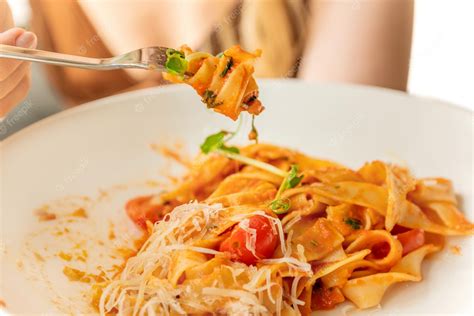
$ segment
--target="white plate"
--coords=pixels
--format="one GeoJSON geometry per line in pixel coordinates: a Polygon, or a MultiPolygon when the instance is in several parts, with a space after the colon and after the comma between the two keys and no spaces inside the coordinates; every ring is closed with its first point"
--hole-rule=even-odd
{"type": "MultiPolygon", "coordinates": [[[[162,158],[148,148],[151,143],[172,144],[176,141],[185,142],[192,153],[197,152],[198,145],[210,132],[234,127],[229,121],[206,110],[192,90],[182,86],[170,86],[125,94],[97,101],[59,114],[44,120],[5,140],[1,146],[1,220],[3,248],[0,298],[6,302],[7,309],[15,313],[67,311],[87,312],[88,304],[80,295],[89,285],[68,282],[61,271],[65,262],[58,259],[47,259],[41,271],[37,270],[39,258],[33,258],[31,247],[44,248],[33,251],[55,251],[56,244],[67,243],[62,236],[47,234],[32,235],[41,228],[55,222],[39,223],[32,211],[49,201],[72,195],[97,196],[98,190],[125,183],[131,185],[108,190],[115,192],[96,200],[87,210],[95,224],[86,226],[79,219],[74,223],[85,239],[102,234],[107,230],[104,218],[114,220],[123,233],[136,233],[123,213],[122,205],[129,196],[158,190],[143,182],[148,179],[160,181],[163,168],[169,168],[162,158]],[[32,238],[37,238],[29,248],[24,245],[32,238]]],[[[295,81],[264,81],[262,85],[262,100],[268,109],[257,119],[262,140],[295,148],[310,154],[335,160],[355,168],[370,160],[381,159],[408,165],[416,176],[443,176],[453,180],[457,191],[462,198],[462,207],[472,221],[472,113],[438,101],[417,98],[393,91],[366,87],[312,84],[295,81]]],[[[401,284],[389,290],[382,303],[382,309],[373,311],[373,315],[473,314],[473,238],[449,239],[447,250],[424,263],[422,282],[401,284]],[[450,245],[461,245],[462,255],[455,255],[448,250],[450,245]]],[[[62,209],[66,213],[72,210],[71,197],[62,209]]]]}

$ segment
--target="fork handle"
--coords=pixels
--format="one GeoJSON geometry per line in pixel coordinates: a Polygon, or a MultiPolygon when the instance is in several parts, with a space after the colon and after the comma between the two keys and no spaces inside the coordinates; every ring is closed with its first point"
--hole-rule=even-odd
{"type": "Polygon", "coordinates": [[[26,61],[43,63],[53,65],[54,65],[87,69],[104,70],[109,70],[122,68],[119,64],[107,63],[107,59],[101,59],[70,55],[33,49],[23,48],[0,44],[0,58],[8,58],[26,61]]]}

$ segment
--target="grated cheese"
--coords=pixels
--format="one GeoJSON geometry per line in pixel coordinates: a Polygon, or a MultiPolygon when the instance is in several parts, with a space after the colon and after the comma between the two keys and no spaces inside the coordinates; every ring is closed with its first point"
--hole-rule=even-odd
{"type": "Polygon", "coordinates": [[[223,265],[222,267],[228,269],[230,272],[232,276],[233,280],[235,284],[238,284],[237,277],[246,271],[245,270],[244,268],[234,268],[227,265],[223,265]]]}
{"type": "Polygon", "coordinates": [[[286,252],[283,252],[283,256],[286,257],[290,257],[292,253],[292,242],[293,232],[292,230],[288,233],[286,241],[286,252]]]}
{"type": "Polygon", "coordinates": [[[166,251],[183,250],[189,250],[200,253],[214,255],[220,254],[221,252],[212,249],[201,247],[192,246],[188,246],[183,244],[179,244],[175,245],[172,245],[161,248],[166,252],[166,251]]]}
{"type": "Polygon", "coordinates": [[[296,311],[298,310],[298,305],[303,305],[306,303],[298,299],[297,294],[297,290],[299,282],[301,278],[301,276],[296,276],[293,281],[292,283],[291,290],[291,296],[290,298],[292,302],[293,309],[296,311]]]}
{"type": "Polygon", "coordinates": [[[239,227],[247,232],[245,245],[256,257],[257,230],[249,227],[249,216],[260,215],[266,217],[273,223],[272,228],[279,238],[283,258],[261,260],[262,265],[250,266],[234,261],[221,267],[230,270],[235,287],[239,287],[239,280],[249,280],[238,288],[226,288],[221,279],[217,279],[209,286],[197,292],[191,285],[176,286],[167,279],[174,251],[186,250],[209,255],[218,255],[222,253],[210,248],[193,246],[194,241],[199,240],[217,220],[221,220],[222,205],[210,205],[194,202],[179,206],[154,225],[150,236],[135,257],[129,258],[119,278],[109,283],[103,290],[99,303],[100,314],[105,315],[116,311],[120,315],[158,315],[185,314],[184,305],[206,313],[209,307],[222,300],[223,312],[230,314],[244,313],[257,315],[270,313],[263,303],[266,298],[276,307],[276,314],[280,315],[286,300],[294,306],[305,304],[295,296],[301,276],[293,281],[291,297],[284,298],[283,287],[274,280],[274,271],[270,265],[279,264],[286,264],[290,267],[303,272],[308,276],[312,275],[311,267],[301,253],[300,244],[296,247],[298,258],[290,257],[292,252],[291,242],[293,231],[289,232],[286,239],[280,219],[267,215],[264,211],[235,215],[231,220],[239,221],[239,227]]]}
{"type": "Polygon", "coordinates": [[[276,283],[272,282],[271,281],[271,272],[269,271],[270,272],[266,274],[267,293],[267,295],[270,300],[273,304],[275,304],[275,300],[271,292],[271,288],[273,285],[277,285],[276,283]]]}
{"type": "Polygon", "coordinates": [[[255,295],[245,291],[241,290],[228,289],[212,287],[202,288],[202,293],[209,296],[226,297],[237,299],[242,303],[253,307],[254,311],[261,313],[267,312],[267,308],[261,303],[255,295]]]}
{"type": "Polygon", "coordinates": [[[305,262],[307,262],[307,260],[305,256],[305,250],[303,245],[299,244],[298,243],[296,247],[297,249],[297,253],[300,261],[305,262]]]}
{"type": "Polygon", "coordinates": [[[294,224],[301,220],[301,215],[298,215],[294,217],[289,221],[287,223],[284,227],[284,232],[288,233],[294,224]]]}
{"type": "Polygon", "coordinates": [[[247,218],[243,220],[238,224],[238,227],[245,231],[247,233],[246,236],[245,247],[251,252],[254,257],[259,258],[256,253],[256,245],[257,233],[256,229],[252,228],[249,227],[249,219],[247,218]]]}
{"type": "Polygon", "coordinates": [[[299,261],[299,260],[293,257],[282,257],[284,258],[267,259],[261,260],[262,263],[267,264],[286,264],[298,270],[300,270],[304,272],[312,273],[311,266],[309,263],[299,261]]]}

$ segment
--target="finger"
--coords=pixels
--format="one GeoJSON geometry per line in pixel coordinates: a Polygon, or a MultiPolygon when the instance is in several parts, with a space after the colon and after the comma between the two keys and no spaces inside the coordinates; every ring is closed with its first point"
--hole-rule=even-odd
{"type": "Polygon", "coordinates": [[[12,91],[30,71],[31,67],[31,63],[21,63],[21,65],[6,79],[4,81],[0,81],[0,100],[2,99],[12,91]]]}
{"type": "Polygon", "coordinates": [[[31,78],[30,73],[24,77],[16,88],[9,94],[5,98],[0,100],[0,117],[4,117],[11,110],[22,101],[27,97],[30,86],[31,78]]]}
{"type": "MultiPolygon", "coordinates": [[[[29,48],[36,47],[37,41],[36,35],[30,32],[26,32],[23,30],[18,28],[14,28],[0,34],[0,44],[13,45],[20,47],[29,48]]],[[[0,77],[0,81],[4,80],[23,62],[16,60],[10,59],[0,58],[0,70],[1,68],[0,77]]]]}
{"type": "MultiPolygon", "coordinates": [[[[1,33],[0,34],[0,44],[9,45],[16,45],[16,41],[21,35],[25,33],[25,30],[18,28],[13,28],[1,33]]],[[[6,72],[11,70],[11,68],[15,68],[22,62],[11,59],[0,58],[0,69],[3,69],[0,73],[0,80],[2,80],[9,75],[6,72]]]]}

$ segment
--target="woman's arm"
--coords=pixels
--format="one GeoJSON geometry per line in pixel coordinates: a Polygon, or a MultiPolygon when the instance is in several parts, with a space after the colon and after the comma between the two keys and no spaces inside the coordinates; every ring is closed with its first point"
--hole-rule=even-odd
{"type": "Polygon", "coordinates": [[[413,0],[313,0],[312,5],[313,18],[309,41],[305,55],[302,62],[301,77],[305,79],[327,81],[345,82],[379,86],[401,90],[406,90],[409,67],[413,19],[413,0]]]}

